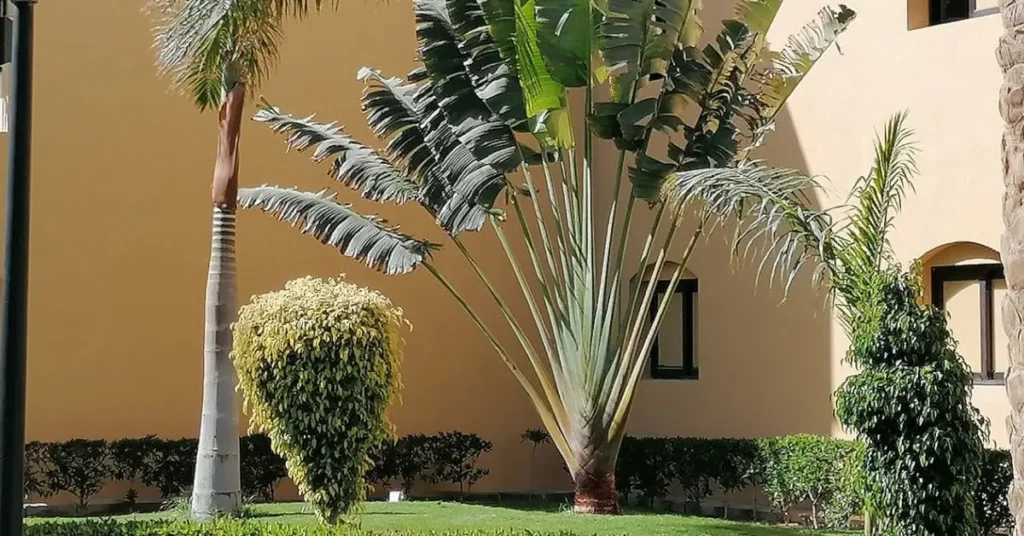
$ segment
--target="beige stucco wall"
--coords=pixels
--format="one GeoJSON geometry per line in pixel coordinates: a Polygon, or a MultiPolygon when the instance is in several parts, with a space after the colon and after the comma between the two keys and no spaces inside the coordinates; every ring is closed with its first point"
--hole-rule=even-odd
{"type": "MultiPolygon", "coordinates": [[[[202,305],[209,237],[209,186],[216,118],[200,114],[153,75],[149,22],[131,2],[43,2],[38,9],[37,72],[29,350],[28,437],[34,440],[145,435],[192,436],[197,433],[200,397],[202,305]]],[[[895,111],[908,107],[922,152],[917,193],[906,204],[893,239],[900,258],[908,262],[944,244],[967,241],[998,250],[1001,183],[996,92],[1001,80],[992,53],[1000,29],[997,15],[908,32],[907,4],[902,1],[848,0],[861,15],[851,30],[818,66],[781,114],[777,131],[762,157],[831,178],[827,192],[813,197],[822,208],[842,203],[853,180],[869,168],[873,130],[895,111]]],[[[830,395],[850,371],[840,362],[848,342],[827,308],[824,293],[801,276],[784,302],[778,288],[756,287],[751,263],[730,266],[727,239],[718,234],[699,246],[688,268],[700,281],[698,334],[700,371],[699,381],[643,381],[629,426],[633,434],[705,436],[756,436],[793,433],[843,434],[833,417],[830,395]]],[[[391,412],[400,434],[456,429],[478,433],[496,444],[483,462],[492,472],[475,490],[561,489],[569,485],[551,448],[542,447],[531,469],[531,450],[518,439],[524,428],[540,426],[526,399],[484,339],[426,272],[385,279],[263,215],[244,213],[239,222],[239,274],[241,298],[281,287],[286,280],[308,274],[330,276],[345,272],[350,280],[385,291],[415,325],[406,337],[403,402],[391,412]]],[[[371,140],[359,109],[356,70],[366,63],[398,76],[412,68],[415,47],[410,3],[350,2],[340,14],[319,16],[289,29],[281,66],[261,92],[287,111],[339,120],[356,138],[371,140]]],[[[282,149],[281,140],[260,125],[245,124],[242,184],[274,183],[316,189],[329,185],[324,169],[282,149]]],[[[510,347],[516,344],[466,265],[456,253],[443,249],[434,260],[484,312],[510,347]]],[[[467,238],[507,296],[515,296],[516,285],[490,232],[467,238]]],[[[358,208],[377,211],[412,233],[442,243],[444,237],[424,213],[369,205],[349,195],[358,208]]],[[[819,0],[789,0],[780,15],[775,42],[810,18],[820,6],[819,0]]],[[[993,420],[994,438],[1005,444],[1002,420],[1006,406],[1001,387],[978,388],[974,400],[993,420]]],[[[613,170],[613,151],[599,151],[598,165],[613,170]]],[[[644,229],[648,211],[640,206],[634,229],[644,229]]],[[[709,11],[706,27],[717,28],[709,11]]],[[[523,300],[511,300],[525,314],[523,300]]]]}

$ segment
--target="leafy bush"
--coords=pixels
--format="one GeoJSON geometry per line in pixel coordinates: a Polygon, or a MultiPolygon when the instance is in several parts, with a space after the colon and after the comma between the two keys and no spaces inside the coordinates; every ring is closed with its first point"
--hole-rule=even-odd
{"type": "Polygon", "coordinates": [[[396,466],[398,474],[402,481],[402,488],[406,495],[410,495],[414,484],[416,480],[424,477],[430,463],[428,447],[431,439],[427,436],[418,434],[401,437],[397,442],[394,453],[397,457],[396,466]]]}
{"type": "Polygon", "coordinates": [[[973,498],[983,454],[984,419],[971,403],[972,377],[965,361],[956,353],[956,344],[948,330],[946,313],[920,303],[921,290],[919,278],[894,268],[885,271],[867,283],[852,323],[852,344],[847,358],[862,371],[848,378],[837,392],[837,415],[842,423],[856,430],[866,444],[865,467],[868,494],[887,531],[899,534],[977,534],[979,530],[973,498]]]}
{"type": "Polygon", "coordinates": [[[109,447],[105,440],[97,440],[74,439],[64,442],[46,444],[46,454],[48,465],[45,471],[46,488],[53,493],[68,492],[78,498],[78,507],[83,508],[87,506],[90,497],[100,490],[110,475],[108,463],[109,457],[109,447]]]}
{"type": "Polygon", "coordinates": [[[279,481],[287,476],[287,469],[284,459],[273,451],[269,437],[262,434],[252,434],[240,438],[240,463],[242,491],[248,499],[254,497],[267,501],[273,501],[276,487],[279,481]]]}
{"type": "Polygon", "coordinates": [[[460,493],[468,492],[477,481],[489,474],[489,470],[477,467],[477,460],[483,453],[491,451],[493,444],[475,434],[468,434],[456,431],[439,433],[430,437],[428,442],[429,478],[432,483],[446,482],[458,485],[460,493]]]}
{"type": "Polygon", "coordinates": [[[379,485],[383,487],[387,487],[400,478],[399,467],[399,457],[397,453],[397,443],[394,438],[388,437],[371,448],[368,455],[371,465],[365,476],[366,481],[371,484],[379,485]]]}
{"type": "Polygon", "coordinates": [[[631,492],[636,492],[647,506],[654,506],[655,500],[663,498],[667,495],[671,477],[672,460],[668,445],[662,438],[646,437],[638,438],[628,437],[623,440],[616,471],[616,485],[627,498],[631,492]]]}
{"type": "Polygon", "coordinates": [[[144,485],[158,488],[164,500],[182,496],[190,488],[193,482],[194,471],[198,447],[198,439],[183,438],[175,440],[158,439],[153,442],[150,463],[143,472],[142,481],[144,485]]]}
{"type": "Polygon", "coordinates": [[[48,469],[47,452],[47,445],[40,442],[30,442],[25,445],[24,455],[23,476],[23,484],[24,494],[26,497],[31,494],[43,497],[50,495],[52,492],[47,488],[46,473],[48,469]]]}
{"type": "Polygon", "coordinates": [[[1007,499],[1007,495],[1013,477],[1011,457],[1008,451],[1002,450],[987,450],[982,459],[979,484],[975,489],[974,500],[977,520],[983,535],[991,534],[997,529],[1011,528],[1013,520],[1007,499]]]}
{"type": "Polygon", "coordinates": [[[730,494],[737,492],[752,484],[756,476],[758,454],[757,441],[742,439],[713,439],[712,444],[717,445],[716,454],[710,458],[712,477],[717,483],[723,493],[723,499],[725,510],[724,516],[728,519],[729,498],[730,494]]]}
{"type": "Polygon", "coordinates": [[[692,504],[698,505],[712,493],[711,483],[715,476],[716,462],[720,462],[722,454],[716,449],[717,441],[699,438],[680,438],[672,441],[670,445],[673,473],[676,479],[683,488],[688,502],[692,504]]]}
{"type": "Polygon", "coordinates": [[[155,435],[150,435],[143,438],[131,438],[121,439],[111,442],[109,447],[110,461],[110,477],[131,484],[125,496],[127,504],[134,505],[138,493],[134,486],[135,482],[142,480],[145,473],[151,465],[151,460],[157,440],[155,435]]]}
{"type": "Polygon", "coordinates": [[[274,449],[285,457],[290,476],[306,500],[315,507],[318,517],[333,525],[366,496],[364,475],[370,464],[367,456],[372,446],[380,443],[391,432],[385,411],[399,390],[398,368],[401,356],[398,328],[403,314],[382,295],[342,281],[306,278],[288,282],[284,290],[255,297],[251,303],[241,308],[234,330],[235,347],[232,354],[254,429],[268,433],[274,449]]]}
{"type": "MultiPolygon", "coordinates": [[[[760,481],[763,491],[784,515],[795,505],[806,500],[810,503],[812,510],[812,523],[816,528],[830,517],[819,515],[842,490],[842,484],[857,486],[856,476],[843,482],[844,464],[853,455],[855,448],[852,442],[842,441],[824,437],[808,435],[797,435],[760,440],[760,481]]],[[[857,493],[853,490],[846,493],[857,493]]]]}

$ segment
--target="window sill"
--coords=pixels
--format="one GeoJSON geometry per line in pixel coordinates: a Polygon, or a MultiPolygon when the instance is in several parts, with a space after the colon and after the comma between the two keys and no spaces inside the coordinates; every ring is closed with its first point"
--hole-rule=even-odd
{"type": "Polygon", "coordinates": [[[973,385],[992,386],[1005,386],[1007,382],[1003,379],[975,379],[973,381],[973,385]]]}

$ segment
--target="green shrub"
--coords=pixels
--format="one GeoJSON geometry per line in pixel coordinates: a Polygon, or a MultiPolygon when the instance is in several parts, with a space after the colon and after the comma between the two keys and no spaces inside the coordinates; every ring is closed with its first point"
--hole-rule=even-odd
{"type": "Polygon", "coordinates": [[[1008,528],[1012,526],[1013,518],[1009,508],[1007,496],[1013,477],[1011,457],[1008,451],[1002,450],[987,450],[982,459],[979,484],[975,489],[974,497],[976,516],[983,535],[991,534],[997,529],[1008,528]]]}
{"type": "Polygon", "coordinates": [[[468,434],[456,431],[439,433],[429,437],[427,444],[429,471],[429,478],[432,483],[446,482],[458,485],[460,493],[465,493],[471,490],[472,486],[483,477],[489,474],[489,470],[477,467],[477,460],[483,454],[492,450],[493,444],[475,434],[468,434]]]}
{"type": "MultiPolygon", "coordinates": [[[[856,486],[857,478],[843,480],[844,466],[855,451],[853,443],[819,436],[805,435],[797,435],[760,440],[759,481],[765,493],[779,511],[788,517],[788,511],[797,504],[808,500],[812,510],[812,522],[816,529],[831,517],[823,512],[842,491],[843,484],[856,486]]],[[[853,490],[846,493],[857,493],[853,490]]]]}
{"type": "Polygon", "coordinates": [[[716,448],[718,441],[700,438],[678,438],[669,443],[672,473],[685,492],[687,502],[694,505],[700,505],[702,501],[712,493],[711,483],[715,476],[714,471],[716,461],[722,461],[721,454],[716,448]]]}
{"type": "Polygon", "coordinates": [[[712,478],[716,482],[723,493],[724,515],[728,518],[729,499],[731,494],[739,491],[750,485],[756,477],[758,454],[757,441],[745,439],[719,439],[711,442],[717,446],[715,455],[710,457],[710,470],[712,478]]]}
{"type": "Polygon", "coordinates": [[[287,469],[284,459],[273,451],[269,437],[262,434],[252,434],[240,438],[240,465],[242,490],[247,498],[256,498],[266,501],[273,501],[276,487],[280,480],[287,476],[287,469]]]}
{"type": "Polygon", "coordinates": [[[636,492],[644,503],[652,507],[657,499],[662,499],[667,495],[672,476],[672,453],[667,447],[665,439],[652,437],[624,439],[624,447],[627,451],[626,458],[622,458],[622,450],[617,466],[624,465],[622,472],[628,490],[636,492]],[[626,441],[631,444],[625,446],[626,441]]]}
{"type": "Polygon", "coordinates": [[[74,439],[69,441],[46,444],[46,457],[49,465],[45,471],[46,488],[53,493],[68,492],[78,498],[78,508],[85,508],[91,496],[100,490],[110,475],[109,464],[109,447],[105,440],[74,439]]]}
{"type": "Polygon", "coordinates": [[[251,303],[241,308],[235,328],[233,357],[254,429],[269,434],[274,450],[284,456],[291,477],[306,500],[314,506],[319,517],[330,524],[336,523],[365,497],[365,473],[369,467],[368,451],[390,433],[385,411],[399,389],[400,338],[398,330],[403,314],[382,295],[342,281],[305,278],[289,282],[284,290],[254,297],[251,303]]]}
{"type": "Polygon", "coordinates": [[[46,473],[49,467],[47,456],[47,445],[40,442],[30,442],[25,445],[23,471],[23,488],[25,496],[32,495],[43,497],[51,495],[53,493],[47,488],[46,473]]]}
{"type": "Polygon", "coordinates": [[[944,311],[920,304],[921,288],[917,276],[890,268],[870,283],[854,317],[849,361],[862,370],[847,379],[837,392],[837,415],[843,424],[855,430],[866,444],[865,469],[870,500],[886,530],[898,534],[977,534],[979,530],[974,501],[983,453],[984,420],[971,403],[972,377],[965,361],[957,354],[944,311]]]}
{"type": "Polygon", "coordinates": [[[138,493],[134,485],[136,481],[141,481],[147,470],[151,465],[151,461],[157,440],[155,434],[141,438],[131,438],[121,439],[111,442],[109,447],[110,461],[110,476],[115,479],[129,483],[129,488],[125,496],[126,503],[133,506],[137,498],[138,493]]]}
{"type": "Polygon", "coordinates": [[[157,439],[152,444],[151,463],[147,466],[142,475],[143,485],[159,488],[162,498],[166,500],[185,495],[186,491],[192,486],[198,447],[198,439],[181,438],[176,440],[157,439]]]}

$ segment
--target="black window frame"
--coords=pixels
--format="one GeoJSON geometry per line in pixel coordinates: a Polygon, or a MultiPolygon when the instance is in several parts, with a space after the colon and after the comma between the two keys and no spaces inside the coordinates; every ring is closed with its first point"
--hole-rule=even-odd
{"type": "MultiPolygon", "coordinates": [[[[694,359],[695,355],[695,321],[694,301],[698,292],[698,281],[694,279],[683,279],[678,282],[674,293],[682,295],[684,312],[681,333],[683,337],[683,367],[663,366],[660,361],[659,339],[657,334],[649,354],[651,379],[663,380],[699,380],[699,368],[695,367],[694,359]]],[[[655,297],[650,306],[649,316],[652,326],[662,297],[668,290],[670,281],[659,281],[655,287],[655,297]]]]}
{"type": "Polygon", "coordinates": [[[980,313],[979,318],[981,341],[981,372],[972,372],[975,384],[1005,384],[1005,372],[995,371],[993,312],[994,314],[993,281],[1006,279],[1003,265],[999,263],[985,263],[980,264],[940,266],[931,268],[931,303],[938,309],[945,310],[944,284],[948,282],[967,281],[976,281],[980,283],[979,300],[980,313]]]}
{"type": "Polygon", "coordinates": [[[975,10],[976,3],[975,0],[929,0],[929,25],[932,26],[969,19],[975,10]],[[964,13],[954,13],[958,7],[967,11],[964,13]]]}

